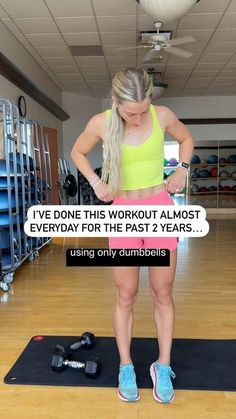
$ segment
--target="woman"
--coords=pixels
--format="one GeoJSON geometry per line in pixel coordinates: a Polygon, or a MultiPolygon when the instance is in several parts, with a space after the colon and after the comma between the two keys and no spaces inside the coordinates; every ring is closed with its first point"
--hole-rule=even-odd
{"type": "MultiPolygon", "coordinates": [[[[181,123],[170,109],[162,106],[155,106],[151,105],[152,91],[152,81],[144,69],[128,68],[117,72],[112,81],[112,109],[93,116],[88,123],[84,131],[76,141],[71,154],[76,166],[89,181],[99,199],[105,202],[113,201],[114,205],[172,205],[173,201],[168,194],[180,191],[185,185],[188,166],[193,152],[193,142],[189,130],[181,123]],[[169,134],[180,144],[179,151],[179,165],[164,185],[163,179],[164,140],[165,131],[169,134]],[[103,169],[101,179],[95,174],[89,162],[87,155],[91,149],[103,138],[103,169]]],[[[149,267],[150,290],[153,299],[155,324],[158,332],[159,355],[158,360],[151,365],[150,372],[153,383],[153,396],[156,401],[166,403],[173,401],[174,397],[174,392],[171,379],[175,376],[170,366],[170,358],[174,326],[174,306],[172,296],[172,290],[176,267],[177,247],[177,239],[173,237],[160,238],[156,237],[110,238],[109,243],[110,248],[170,248],[170,267],[149,267]]],[[[138,291],[139,277],[139,267],[112,267],[112,273],[117,292],[117,299],[113,316],[113,322],[120,359],[118,397],[125,401],[137,401],[140,397],[130,351],[133,323],[133,309],[138,291]]]]}

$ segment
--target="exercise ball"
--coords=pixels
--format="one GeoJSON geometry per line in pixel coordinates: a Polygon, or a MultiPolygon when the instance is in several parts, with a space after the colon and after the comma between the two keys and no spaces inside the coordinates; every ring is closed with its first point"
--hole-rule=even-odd
{"type": "Polygon", "coordinates": [[[199,1],[200,0],[138,0],[141,6],[148,15],[157,20],[164,23],[176,20],[188,14],[199,1]]]}
{"type": "Polygon", "coordinates": [[[191,192],[193,193],[197,193],[199,190],[199,186],[196,184],[192,184],[191,187],[191,192]]]}
{"type": "Polygon", "coordinates": [[[172,166],[176,166],[178,164],[178,160],[177,162],[176,158],[171,158],[169,161],[169,165],[172,166]]]}
{"type": "Polygon", "coordinates": [[[232,164],[236,164],[236,155],[234,154],[233,154],[229,156],[227,160],[228,162],[232,164]]]}
{"type": "Polygon", "coordinates": [[[231,191],[231,187],[229,185],[225,185],[224,187],[223,185],[223,191],[227,192],[231,191]]]}
{"type": "Polygon", "coordinates": [[[209,170],[205,169],[203,169],[199,171],[199,174],[201,178],[206,178],[210,176],[210,174],[209,170]]]}
{"type": "Polygon", "coordinates": [[[194,179],[199,178],[200,177],[198,169],[195,169],[191,174],[191,178],[194,179]]]}
{"type": "Polygon", "coordinates": [[[231,187],[231,190],[236,192],[236,185],[235,185],[231,187]]]}
{"type": "Polygon", "coordinates": [[[204,186],[202,186],[201,188],[200,186],[199,192],[202,192],[200,193],[205,192],[203,193],[208,192],[208,188],[204,186]]]}
{"type": "Polygon", "coordinates": [[[213,192],[217,191],[217,187],[212,185],[213,186],[209,186],[208,188],[208,191],[213,192]]]}
{"type": "Polygon", "coordinates": [[[235,179],[236,179],[236,171],[234,171],[231,173],[231,177],[235,179]]]}
{"type": "Polygon", "coordinates": [[[164,166],[168,166],[169,164],[169,163],[168,159],[164,158],[164,166]]]}
{"type": "Polygon", "coordinates": [[[223,170],[219,173],[219,177],[222,178],[228,178],[229,176],[229,172],[225,170],[223,170]]]}
{"type": "Polygon", "coordinates": [[[217,177],[217,173],[218,173],[217,167],[213,167],[210,171],[210,176],[213,177],[217,177]]]}
{"type": "Polygon", "coordinates": [[[207,160],[205,159],[201,159],[200,163],[203,164],[207,164],[207,160]]]}
{"type": "Polygon", "coordinates": [[[196,154],[195,153],[192,157],[191,162],[191,164],[200,164],[201,161],[199,156],[196,154]]]}
{"type": "Polygon", "coordinates": [[[219,159],[219,163],[222,164],[226,164],[227,162],[226,158],[222,157],[219,159]]]}
{"type": "Polygon", "coordinates": [[[211,164],[216,164],[218,162],[218,158],[217,155],[210,155],[207,160],[208,160],[208,163],[211,164]]]}

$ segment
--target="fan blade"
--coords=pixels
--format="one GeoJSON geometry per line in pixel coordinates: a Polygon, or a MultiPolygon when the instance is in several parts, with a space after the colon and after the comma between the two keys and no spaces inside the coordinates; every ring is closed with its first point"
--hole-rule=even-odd
{"type": "Polygon", "coordinates": [[[116,51],[120,51],[129,50],[141,48],[150,48],[153,46],[149,45],[141,45],[134,47],[130,47],[120,48],[116,49],[116,51]]]}
{"type": "Polygon", "coordinates": [[[160,51],[157,51],[153,49],[152,49],[144,56],[143,61],[144,62],[149,61],[157,56],[158,53],[160,53],[160,51]]]}
{"type": "Polygon", "coordinates": [[[169,48],[165,48],[165,52],[166,51],[169,53],[179,56],[183,58],[190,58],[193,54],[193,53],[174,47],[167,47],[169,48]]]}
{"type": "Polygon", "coordinates": [[[172,40],[168,40],[167,43],[168,44],[172,46],[173,45],[178,45],[187,43],[196,42],[196,40],[191,36],[186,36],[188,37],[177,38],[172,40]]]}

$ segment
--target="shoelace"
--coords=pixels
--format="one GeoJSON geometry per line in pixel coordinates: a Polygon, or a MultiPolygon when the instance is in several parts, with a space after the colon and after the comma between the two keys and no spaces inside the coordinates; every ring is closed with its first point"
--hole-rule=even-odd
{"type": "Polygon", "coordinates": [[[129,384],[128,385],[132,384],[133,387],[134,385],[134,374],[133,367],[126,367],[121,369],[122,379],[125,385],[129,384]]]}
{"type": "Polygon", "coordinates": [[[176,376],[174,372],[172,371],[171,367],[166,367],[168,366],[163,367],[159,365],[158,366],[158,370],[160,377],[163,381],[163,384],[168,384],[170,377],[175,378],[176,376]]]}

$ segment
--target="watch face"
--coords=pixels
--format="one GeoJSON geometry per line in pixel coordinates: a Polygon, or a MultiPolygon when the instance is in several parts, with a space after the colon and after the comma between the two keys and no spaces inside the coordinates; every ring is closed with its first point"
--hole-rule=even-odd
{"type": "Polygon", "coordinates": [[[25,96],[20,96],[18,100],[18,104],[19,112],[22,117],[25,117],[26,115],[26,109],[27,111],[26,105],[26,101],[24,97],[25,96]]]}

